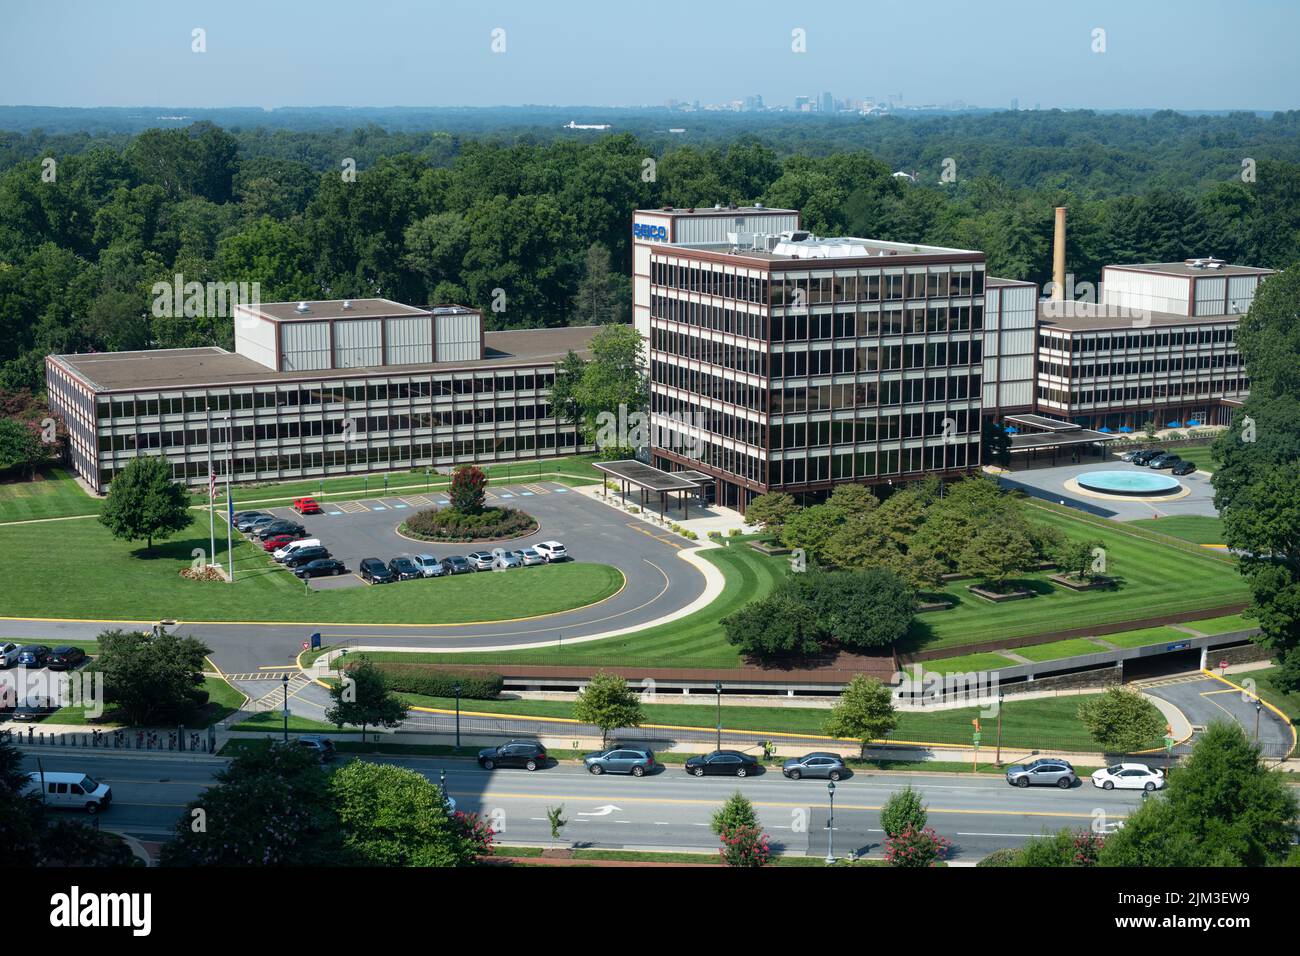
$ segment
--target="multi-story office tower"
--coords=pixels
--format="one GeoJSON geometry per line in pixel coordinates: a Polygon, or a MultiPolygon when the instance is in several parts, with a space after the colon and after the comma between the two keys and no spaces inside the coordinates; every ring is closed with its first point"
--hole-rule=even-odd
{"type": "Polygon", "coordinates": [[[570,349],[584,355],[595,329],[569,328],[484,333],[481,313],[455,305],[423,309],[379,299],[263,304],[235,307],[236,351],[202,348],[48,356],[45,365],[50,405],[69,425],[71,459],[77,473],[96,490],[105,491],[115,472],[138,454],[165,454],[177,480],[198,484],[207,480],[209,453],[218,476],[230,469],[232,481],[274,480],[426,466],[553,456],[578,450],[574,426],[556,422],[548,396],[558,365],[570,349]]]}
{"type": "Polygon", "coordinates": [[[710,493],[717,502],[743,510],[756,494],[778,489],[815,499],[840,482],[881,483],[928,474],[959,475],[978,467],[985,328],[985,262],[981,252],[853,238],[819,239],[788,225],[779,235],[754,226],[768,216],[783,224],[798,218],[794,210],[642,210],[634,218],[636,268],[649,272],[634,284],[639,325],[648,322],[651,387],[651,454],[658,467],[695,469],[715,477],[710,493]],[[657,217],[668,220],[652,235],[643,235],[657,217]]]}

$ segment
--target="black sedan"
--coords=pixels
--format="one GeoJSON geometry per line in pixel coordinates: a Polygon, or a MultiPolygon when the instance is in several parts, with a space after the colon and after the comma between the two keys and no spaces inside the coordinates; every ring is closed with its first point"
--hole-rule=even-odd
{"type": "Polygon", "coordinates": [[[259,540],[264,541],[268,538],[278,535],[287,534],[293,535],[297,538],[305,537],[305,529],[302,525],[288,521],[274,521],[267,524],[255,527],[252,534],[259,540]]]}
{"type": "Polygon", "coordinates": [[[724,775],[744,777],[758,770],[758,760],[753,756],[732,750],[716,750],[706,755],[689,757],[685,763],[685,771],[698,777],[706,775],[724,775]]]}
{"type": "Polygon", "coordinates": [[[335,576],[346,573],[347,569],[343,561],[327,558],[318,558],[294,568],[294,574],[302,579],[320,576],[335,576]]]}
{"type": "Polygon", "coordinates": [[[361,578],[368,583],[373,584],[396,582],[397,578],[379,558],[365,558],[360,562],[359,571],[361,578]]]}
{"type": "Polygon", "coordinates": [[[297,549],[283,562],[286,567],[292,569],[300,568],[313,561],[332,557],[331,552],[322,546],[312,546],[297,549]]]}
{"type": "Polygon", "coordinates": [[[86,659],[86,653],[81,649],[74,646],[59,646],[52,651],[48,658],[47,665],[50,670],[71,670],[83,663],[86,659]]]}
{"type": "Polygon", "coordinates": [[[409,580],[423,577],[423,572],[421,568],[411,557],[401,556],[390,561],[387,568],[395,575],[398,580],[409,580]]]}
{"type": "Polygon", "coordinates": [[[1176,476],[1183,476],[1191,474],[1197,471],[1197,467],[1193,462],[1185,460],[1181,460],[1174,465],[1171,473],[1176,476]]]}
{"type": "Polygon", "coordinates": [[[484,769],[491,770],[497,767],[521,767],[532,772],[546,764],[548,757],[545,749],[539,742],[512,740],[500,746],[481,749],[478,754],[478,763],[484,769]]]}

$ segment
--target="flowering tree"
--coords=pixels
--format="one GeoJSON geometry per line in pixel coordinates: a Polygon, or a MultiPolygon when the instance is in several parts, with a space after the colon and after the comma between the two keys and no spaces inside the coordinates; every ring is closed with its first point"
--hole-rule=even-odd
{"type": "Polygon", "coordinates": [[[758,825],[739,825],[726,830],[721,835],[722,846],[720,852],[727,865],[735,867],[759,867],[767,865],[771,858],[769,838],[758,825]]]}
{"type": "Polygon", "coordinates": [[[486,485],[488,480],[486,474],[476,466],[459,466],[453,474],[449,494],[452,508],[459,513],[470,515],[477,515],[483,511],[486,485]]]}
{"type": "Polygon", "coordinates": [[[918,828],[909,824],[898,836],[887,837],[885,858],[888,865],[902,867],[929,867],[943,859],[951,845],[951,841],[936,834],[930,827],[918,828]]]}

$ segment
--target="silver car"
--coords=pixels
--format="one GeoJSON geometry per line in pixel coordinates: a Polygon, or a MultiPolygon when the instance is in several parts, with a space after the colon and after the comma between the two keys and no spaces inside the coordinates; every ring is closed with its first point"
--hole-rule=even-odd
{"type": "Polygon", "coordinates": [[[520,561],[523,566],[531,566],[546,564],[546,558],[533,548],[527,548],[512,552],[520,561]]]}
{"type": "Polygon", "coordinates": [[[421,570],[423,577],[432,577],[445,575],[446,571],[441,561],[434,556],[429,554],[421,554],[412,559],[421,570]]]}
{"type": "Polygon", "coordinates": [[[490,552],[482,551],[470,553],[467,557],[470,567],[477,571],[492,570],[494,557],[490,552]]]}
{"type": "Polygon", "coordinates": [[[523,562],[515,553],[507,551],[502,551],[494,556],[492,570],[507,570],[517,568],[523,566],[523,562]]]}
{"type": "Polygon", "coordinates": [[[1006,772],[1006,779],[1009,784],[1023,788],[1033,785],[1054,785],[1062,789],[1069,789],[1077,779],[1074,769],[1070,763],[1064,760],[1055,758],[1040,758],[1026,764],[1009,766],[1006,772]]]}
{"type": "Polygon", "coordinates": [[[796,781],[804,777],[827,778],[833,781],[839,781],[847,772],[843,758],[836,754],[825,752],[813,752],[797,758],[790,758],[784,762],[782,771],[785,776],[796,781]]]}

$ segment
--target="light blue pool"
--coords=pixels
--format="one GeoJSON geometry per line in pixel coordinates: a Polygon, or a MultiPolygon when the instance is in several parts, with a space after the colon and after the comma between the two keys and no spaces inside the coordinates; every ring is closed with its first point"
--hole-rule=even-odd
{"type": "Polygon", "coordinates": [[[1107,494],[1133,496],[1157,496],[1173,494],[1181,490],[1182,486],[1174,477],[1156,472],[1138,471],[1095,471],[1079,474],[1076,479],[1081,488],[1107,494]]]}

